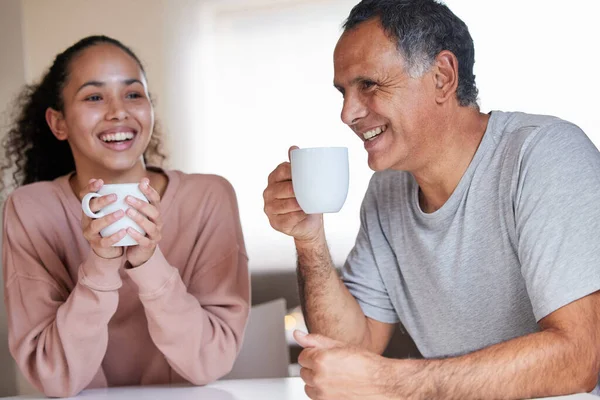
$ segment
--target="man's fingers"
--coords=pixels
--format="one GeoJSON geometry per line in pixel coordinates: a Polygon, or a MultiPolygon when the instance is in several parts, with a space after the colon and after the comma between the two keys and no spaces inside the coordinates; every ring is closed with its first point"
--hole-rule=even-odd
{"type": "Polygon", "coordinates": [[[300,211],[302,210],[297,201],[296,198],[288,198],[290,199],[274,200],[265,205],[264,212],[269,216],[274,216],[283,215],[300,211]]]}
{"type": "Polygon", "coordinates": [[[285,181],[275,182],[271,184],[267,187],[263,193],[263,197],[266,202],[273,199],[284,199],[291,198],[295,197],[292,181],[290,179],[285,181]]]}
{"type": "Polygon", "coordinates": [[[289,162],[283,162],[273,171],[271,173],[268,178],[268,183],[269,185],[273,183],[287,180],[291,180],[291,166],[289,162]]]}
{"type": "Polygon", "coordinates": [[[336,340],[320,334],[307,334],[296,329],[293,333],[294,338],[302,347],[307,348],[332,349],[330,348],[340,347],[342,343],[336,340]]]}
{"type": "Polygon", "coordinates": [[[304,367],[303,366],[300,370],[300,376],[303,381],[308,385],[311,386],[315,386],[314,379],[314,371],[304,367]]]}
{"type": "Polygon", "coordinates": [[[290,234],[293,229],[305,219],[308,217],[303,211],[297,211],[279,215],[270,215],[269,221],[272,227],[277,230],[285,233],[290,234]]]}
{"type": "Polygon", "coordinates": [[[316,366],[316,359],[318,355],[322,350],[314,348],[306,348],[300,352],[298,359],[299,366],[313,370],[314,370],[316,366]]]}

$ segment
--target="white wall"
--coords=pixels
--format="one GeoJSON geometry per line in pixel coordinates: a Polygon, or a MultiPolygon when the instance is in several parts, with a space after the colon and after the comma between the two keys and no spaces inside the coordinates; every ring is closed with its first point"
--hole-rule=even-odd
{"type": "Polygon", "coordinates": [[[599,103],[596,95],[600,89],[600,84],[595,71],[600,62],[600,54],[597,43],[600,38],[600,32],[597,15],[600,10],[600,0],[505,0],[499,1],[445,0],[449,7],[466,22],[474,40],[476,58],[475,69],[477,84],[480,90],[481,105],[484,110],[496,109],[555,115],[578,124],[599,147],[600,143],[600,114],[597,110],[599,103]]]}
{"type": "MultiPolygon", "coordinates": [[[[8,114],[9,106],[20,86],[25,83],[21,23],[21,5],[19,0],[2,0],[0,7],[0,125],[0,137],[4,136],[9,119],[8,114]]],[[[7,335],[6,312],[3,305],[0,309],[0,397],[17,394],[16,367],[8,350],[7,335]]],[[[0,298],[3,298],[3,280],[0,276],[0,298]]],[[[4,158],[3,152],[0,158],[4,158]]]]}
{"type": "Polygon", "coordinates": [[[341,98],[332,85],[333,75],[332,52],[339,35],[341,22],[353,4],[353,0],[275,2],[253,1],[205,2],[205,18],[211,22],[196,50],[205,55],[200,60],[201,102],[197,108],[202,110],[202,143],[192,147],[199,155],[192,169],[225,175],[234,185],[240,201],[240,211],[252,269],[289,269],[295,267],[295,252],[291,238],[272,230],[263,211],[263,194],[269,172],[286,159],[289,145],[304,147],[336,145],[350,147],[351,182],[347,202],[340,213],[325,216],[326,228],[334,262],[340,266],[354,241],[359,224],[358,211],[371,172],[366,166],[366,156],[361,143],[339,120],[341,98]]]}
{"type": "MultiPolygon", "coordinates": [[[[239,196],[242,219],[252,268],[287,269],[294,267],[295,253],[290,239],[271,229],[263,212],[262,194],[268,173],[287,157],[288,146],[295,144],[303,147],[337,145],[350,147],[351,175],[348,199],[341,213],[325,216],[330,248],[335,263],[341,265],[353,245],[359,225],[358,210],[371,173],[366,164],[366,155],[361,143],[339,119],[343,99],[332,86],[333,73],[332,52],[339,35],[341,23],[357,0],[286,1],[252,0],[205,0],[203,4],[203,30],[198,39],[188,41],[188,57],[195,59],[194,82],[179,94],[196,112],[199,135],[193,137],[189,151],[195,155],[192,170],[222,174],[232,182],[239,196]]],[[[469,25],[476,49],[476,73],[482,111],[498,110],[553,114],[579,124],[598,145],[600,141],[600,117],[595,96],[599,88],[594,69],[600,62],[597,41],[600,37],[595,20],[600,4],[598,0],[572,0],[567,3],[555,0],[505,0],[500,2],[468,0],[448,0],[447,4],[469,25]]]]}

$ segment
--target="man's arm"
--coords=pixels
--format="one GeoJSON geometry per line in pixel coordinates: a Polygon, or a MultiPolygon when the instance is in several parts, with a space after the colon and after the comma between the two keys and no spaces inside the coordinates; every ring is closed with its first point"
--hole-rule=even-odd
{"type": "MultiPolygon", "coordinates": [[[[294,238],[298,256],[298,278],[301,303],[307,325],[311,331],[317,332],[336,338],[341,341],[380,353],[384,352],[395,325],[378,322],[366,317],[358,303],[339,278],[331,260],[325,237],[322,214],[304,214],[296,200],[291,179],[291,163],[283,162],[268,176],[268,185],[263,194],[265,206],[264,210],[273,228],[294,238]]],[[[297,147],[292,146],[289,151],[297,147]]]]}
{"type": "Polygon", "coordinates": [[[559,309],[540,321],[541,332],[513,339],[463,356],[437,360],[389,360],[392,364],[390,380],[394,386],[389,393],[398,394],[412,398],[438,398],[451,399],[482,398],[507,399],[555,396],[592,391],[597,384],[600,368],[600,292],[596,292],[559,309]]]}
{"type": "Polygon", "coordinates": [[[311,332],[318,333],[343,342],[361,347],[379,354],[383,353],[394,331],[394,325],[380,322],[366,317],[358,303],[340,279],[333,265],[324,234],[316,241],[306,242],[295,240],[298,257],[297,273],[300,299],[307,326],[311,332]]]}

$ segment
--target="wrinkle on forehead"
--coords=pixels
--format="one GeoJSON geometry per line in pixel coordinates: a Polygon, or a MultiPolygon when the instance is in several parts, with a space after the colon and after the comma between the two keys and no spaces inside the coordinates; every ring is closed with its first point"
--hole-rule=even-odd
{"type": "Polygon", "coordinates": [[[335,73],[334,84],[341,86],[347,85],[361,76],[374,78],[378,76],[383,79],[393,71],[392,75],[405,75],[405,63],[395,44],[384,31],[377,18],[364,22],[345,32],[341,36],[334,51],[334,69],[335,73]]]}

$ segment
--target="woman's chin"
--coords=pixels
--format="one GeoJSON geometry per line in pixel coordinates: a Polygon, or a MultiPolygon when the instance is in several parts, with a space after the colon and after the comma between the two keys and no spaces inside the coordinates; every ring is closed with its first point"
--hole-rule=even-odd
{"type": "Polygon", "coordinates": [[[112,162],[108,162],[104,161],[101,168],[113,175],[125,175],[129,173],[133,172],[137,170],[144,170],[144,165],[142,157],[140,157],[134,160],[115,160],[112,162]]]}

